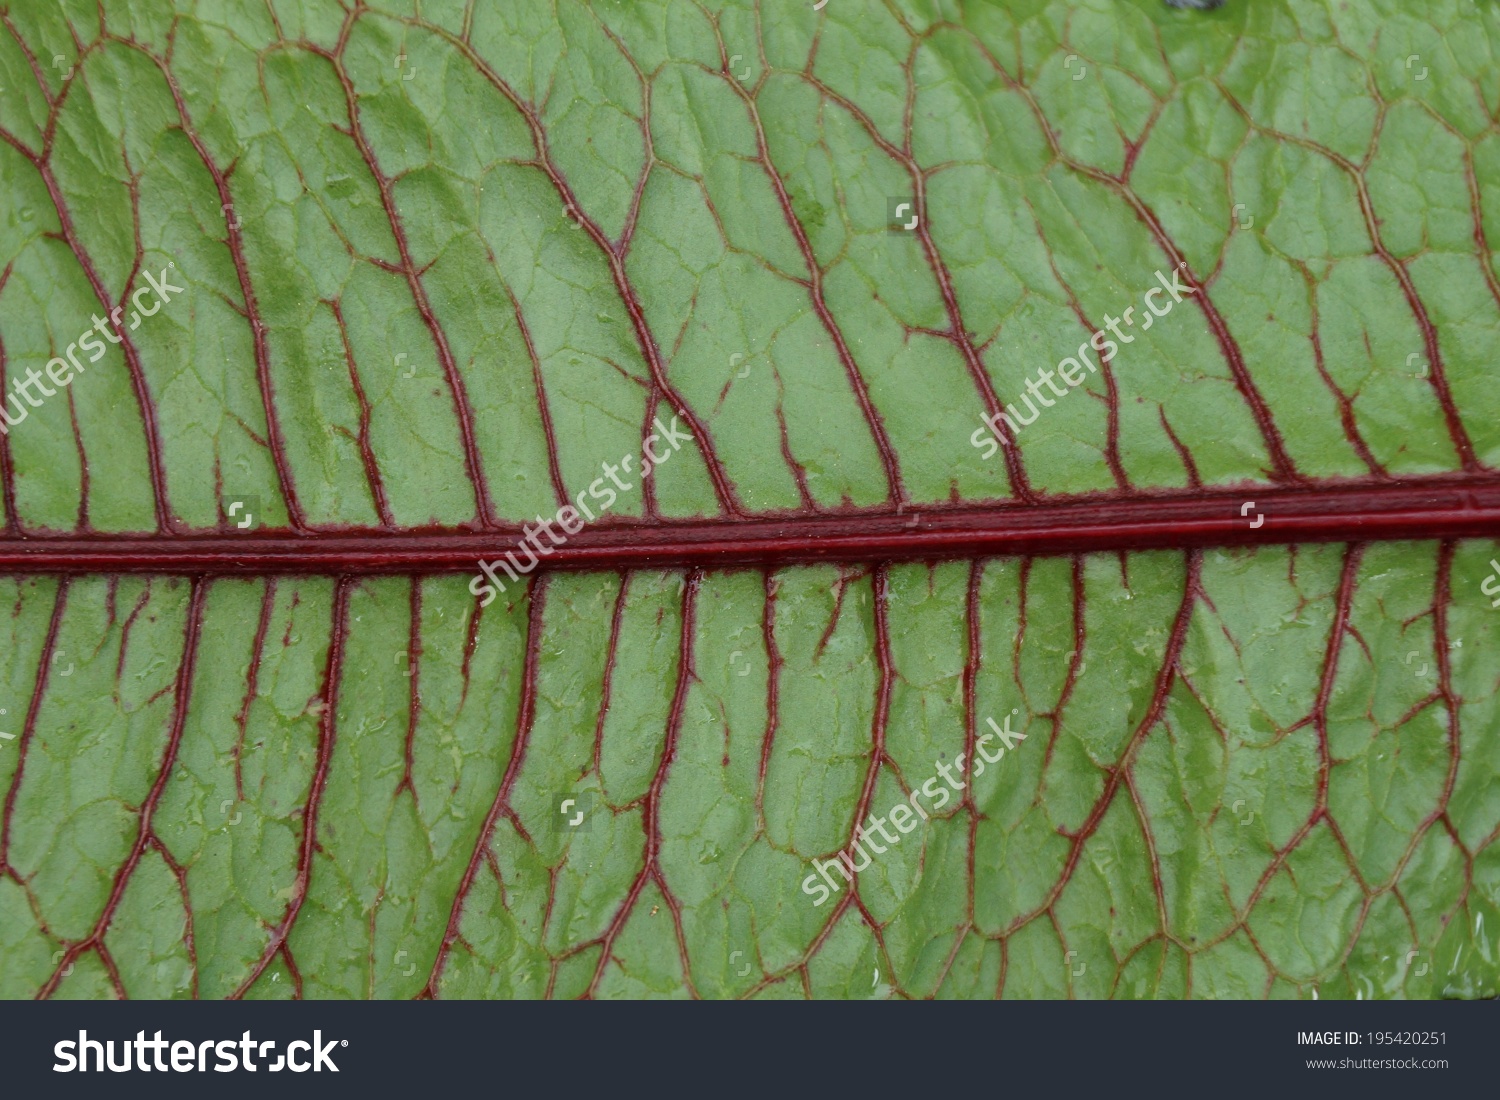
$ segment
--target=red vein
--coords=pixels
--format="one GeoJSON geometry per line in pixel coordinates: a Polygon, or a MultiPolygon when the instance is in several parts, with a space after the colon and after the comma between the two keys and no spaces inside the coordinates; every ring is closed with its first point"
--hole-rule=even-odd
{"type": "Polygon", "coordinates": [[[546,448],[549,474],[553,490],[560,505],[568,505],[570,501],[561,469],[556,434],[547,397],[540,359],[518,298],[508,284],[503,284],[512,306],[517,325],[529,358],[538,408],[542,424],[546,448]]]}
{"type": "Polygon", "coordinates": [[[544,613],[547,585],[545,577],[538,577],[529,586],[528,623],[522,682],[515,737],[509,761],[498,785],[495,796],[479,831],[464,874],[454,897],[446,927],[427,982],[418,997],[427,999],[436,998],[441,976],[453,944],[459,937],[465,901],[490,844],[496,823],[502,815],[508,815],[520,827],[519,820],[507,802],[528,748],[536,708],[538,667],[544,627],[544,613]]]}
{"type": "Polygon", "coordinates": [[[408,712],[403,757],[403,773],[392,797],[398,796],[403,789],[409,791],[415,804],[419,799],[413,783],[414,744],[421,710],[420,673],[422,651],[421,628],[422,605],[421,576],[413,575],[409,580],[409,628],[407,648],[405,653],[407,666],[405,674],[408,679],[408,712]]]}
{"type": "Polygon", "coordinates": [[[1249,919],[1262,894],[1296,848],[1320,821],[1332,821],[1328,811],[1328,787],[1332,764],[1329,748],[1328,710],[1336,685],[1340,651],[1347,635],[1352,634],[1350,620],[1357,577],[1364,548],[1356,544],[1345,549],[1333,619],[1325,649],[1318,691],[1312,711],[1293,730],[1312,725],[1316,737],[1319,761],[1313,809],[1284,845],[1277,849],[1249,894],[1235,922],[1214,939],[1202,946],[1206,949],[1242,930],[1249,932],[1249,919]]]}
{"type": "MultiPolygon", "coordinates": [[[[1215,85],[1249,126],[1257,131],[1312,151],[1325,157],[1348,175],[1354,185],[1362,218],[1374,252],[1395,277],[1421,333],[1429,367],[1428,379],[1437,396],[1451,440],[1463,468],[1471,471],[1483,468],[1475,456],[1472,445],[1447,383],[1436,327],[1417,293],[1406,265],[1389,251],[1379,232],[1381,221],[1376,212],[1363,170],[1347,158],[1333,150],[1297,136],[1279,131],[1260,123],[1221,85],[1215,85]]],[[[1386,113],[1382,104],[1380,117],[1371,140],[1373,149],[1386,113]]]]}
{"type": "Polygon", "coordinates": [[[69,578],[62,578],[58,585],[47,633],[40,653],[32,692],[17,748],[18,760],[4,803],[3,815],[0,819],[0,872],[20,881],[18,874],[9,862],[9,848],[15,804],[24,775],[28,749],[34,732],[36,720],[46,691],[70,583],[69,578]]]}
{"type": "MultiPolygon", "coordinates": [[[[859,123],[873,142],[888,156],[906,169],[912,181],[918,225],[915,232],[938,286],[949,322],[947,338],[957,346],[990,416],[997,419],[1005,411],[987,371],[970,335],[965,327],[951,276],[932,239],[926,197],[926,177],[908,148],[903,150],[891,143],[859,106],[829,87],[811,73],[810,68],[803,75],[820,93],[839,105],[859,123]]],[[[1023,501],[1035,500],[1018,446],[1006,433],[999,433],[1009,483],[1014,494],[1023,501]]],[[[910,133],[908,116],[906,133],[909,146],[910,133]]]]}
{"type": "MultiPolygon", "coordinates": [[[[1247,368],[1240,348],[1211,298],[1206,285],[1194,275],[1184,256],[1153,210],[1130,186],[1129,175],[1136,154],[1149,133],[1149,124],[1136,143],[1128,143],[1130,151],[1121,174],[1116,176],[1075,160],[1066,154],[1054,128],[1029,88],[1013,78],[982,43],[978,43],[980,51],[1002,80],[1027,103],[1044,135],[1055,158],[1070,169],[1115,191],[1130,207],[1174,266],[1186,273],[1195,292],[1190,295],[1203,313],[1234,379],[1235,384],[1252,413],[1270,457],[1272,479],[1279,482],[1302,480],[1284,445],[1269,408],[1247,368]]],[[[1152,123],[1160,115],[1161,105],[1157,103],[1151,118],[1152,123]]]]}
{"type": "Polygon", "coordinates": [[[760,833],[765,833],[764,806],[765,784],[775,737],[779,724],[779,681],[784,663],[775,640],[775,613],[778,584],[774,574],[768,570],[763,573],[764,598],[762,614],[762,635],[768,660],[766,708],[767,716],[758,768],[755,799],[756,817],[760,833]]]}
{"type": "Polygon", "coordinates": [[[1196,551],[1188,553],[1183,592],[1149,704],[1145,713],[1121,751],[1116,763],[1109,768],[1103,789],[1078,831],[1067,835],[1070,842],[1070,848],[1061,873],[1043,900],[1034,910],[1015,919],[1009,928],[1014,931],[1043,913],[1052,914],[1054,905],[1071,878],[1088,840],[1098,828],[1111,805],[1119,788],[1126,780],[1139,746],[1159,721],[1165,709],[1172,684],[1177,674],[1177,661],[1185,643],[1194,607],[1201,594],[1201,555],[1196,551]]]}
{"type": "Polygon", "coordinates": [[[1377,461],[1359,430],[1352,400],[1336,383],[1328,371],[1325,362],[1320,331],[1320,310],[1315,277],[1303,262],[1292,260],[1293,265],[1298,268],[1307,286],[1310,312],[1309,331],[1315,366],[1321,378],[1334,397],[1339,409],[1341,427],[1346,437],[1373,477],[1386,477],[1386,471],[1377,461]]]}
{"type": "MultiPolygon", "coordinates": [[[[9,434],[0,432],[0,494],[5,512],[5,531],[13,535],[21,533],[20,522],[15,496],[14,460],[11,452],[9,434]]],[[[8,386],[7,367],[8,362],[3,336],[0,336],[0,395],[4,394],[8,386]]],[[[13,268],[13,260],[0,271],[0,294],[2,294],[9,281],[13,268]]]]}
{"type": "Polygon", "coordinates": [[[537,153],[536,166],[546,175],[561,199],[567,212],[603,252],[617,290],[629,316],[640,348],[651,374],[656,390],[663,394],[689,427],[702,455],[721,509],[733,516],[742,513],[736,493],[714,449],[708,429],[668,380],[658,344],[650,331],[642,304],[625,270],[625,249],[609,239],[595,221],[585,213],[573,190],[552,158],[548,139],[537,113],[468,43],[439,28],[428,27],[451,44],[511,103],[529,127],[537,153]]]}
{"type": "Polygon", "coordinates": [[[186,868],[179,864],[159,837],[152,835],[150,843],[176,880],[182,905],[185,929],[184,940],[189,962],[189,995],[195,999],[198,997],[199,982],[198,965],[193,912],[186,868]]]}
{"type": "Polygon", "coordinates": [[[656,884],[672,916],[678,947],[683,981],[691,996],[698,997],[692,976],[681,918],[680,905],[668,887],[660,865],[661,843],[660,805],[662,792],[676,752],[689,685],[696,677],[693,647],[696,618],[696,603],[703,573],[694,570],[686,579],[683,593],[677,682],[667,722],[662,757],[643,802],[642,819],[645,836],[641,870],[600,940],[601,954],[584,997],[593,998],[611,960],[611,950],[648,879],[656,884]]]}
{"type": "MultiPolygon", "coordinates": [[[[1105,383],[1106,429],[1105,457],[1115,483],[1120,489],[1129,489],[1131,485],[1120,456],[1119,444],[1120,428],[1119,405],[1119,392],[1112,365],[1100,357],[1100,372],[1105,383]]],[[[1026,204],[1030,213],[1054,278],[1067,297],[1071,309],[1081,326],[1089,333],[1090,343],[1103,332],[1090,322],[1072,286],[1063,276],[1057,264],[1054,251],[1048,244],[1042,223],[1028,199],[1026,204]]]]}
{"type": "Polygon", "coordinates": [[[67,946],[54,972],[37,993],[37,999],[49,999],[79,955],[88,949],[95,949],[104,961],[117,991],[123,999],[125,992],[104,944],[104,937],[122,900],[129,880],[146,849],[154,841],[160,843],[153,830],[153,816],[170,777],[181,742],[191,694],[206,595],[210,582],[200,578],[194,580],[187,616],[184,650],[176,681],[173,713],[168,739],[155,780],[140,810],[137,836],[127,857],[115,875],[109,896],[89,936],[67,946]]]}
{"type": "MultiPolygon", "coordinates": [[[[41,177],[59,220],[63,236],[106,315],[125,310],[131,284],[142,260],[139,242],[132,272],[118,301],[114,306],[90,255],[80,241],[69,210],[49,163],[52,127],[71,82],[70,80],[55,103],[43,153],[36,154],[1,127],[0,140],[4,140],[30,162],[41,177]]],[[[129,328],[116,325],[112,327],[118,336],[141,417],[146,446],[149,473],[153,489],[154,508],[158,529],[164,532],[172,532],[176,526],[168,501],[160,433],[155,405],[150,394],[139,352],[129,334],[129,328]]],[[[137,197],[137,183],[131,179],[132,203],[137,197]]]]}
{"type": "Polygon", "coordinates": [[[336,735],[339,688],[349,627],[348,619],[349,603],[353,581],[345,575],[336,582],[331,620],[331,641],[323,678],[317,760],[310,784],[307,802],[302,812],[302,830],[296,875],[287,907],[282,919],[272,931],[270,938],[261,955],[230,999],[241,999],[251,990],[273,958],[286,947],[287,938],[305,900],[310,886],[317,843],[317,814],[327,782],[336,735]]]}
{"type": "MultiPolygon", "coordinates": [[[[871,731],[872,741],[869,761],[850,825],[849,841],[833,853],[834,857],[847,856],[850,869],[840,873],[854,876],[847,889],[843,891],[800,960],[787,969],[804,968],[837,926],[851,905],[858,911],[870,930],[895,985],[895,972],[889,961],[880,924],[870,914],[859,896],[859,871],[852,869],[853,856],[848,854],[855,844],[854,835],[869,814],[881,767],[891,762],[885,747],[894,674],[890,643],[888,616],[889,591],[887,569],[878,566],[873,572],[871,587],[874,607],[876,657],[879,674],[871,731]]],[[[777,976],[768,976],[750,992],[755,992],[769,984],[777,976]]],[[[836,622],[839,612],[837,606],[831,617],[836,622]]]]}
{"type": "Polygon", "coordinates": [[[251,329],[256,372],[268,433],[268,442],[280,489],[293,528],[300,530],[306,526],[305,515],[296,493],[274,397],[266,325],[261,318],[258,303],[245,254],[243,237],[228,183],[233,164],[228,171],[221,170],[193,126],[180,88],[167,63],[132,41],[109,35],[109,39],[138,50],[161,71],[177,110],[180,130],[188,139],[211,178],[219,197],[227,231],[226,242],[241,290],[245,318],[251,329]]]}
{"type": "Polygon", "coordinates": [[[267,577],[263,591],[260,612],[252,648],[251,659],[247,670],[246,689],[240,710],[236,716],[237,736],[232,755],[233,759],[236,795],[237,801],[243,801],[244,797],[242,769],[242,757],[250,708],[258,693],[258,680],[278,582],[276,577],[267,577]]]}
{"type": "MultiPolygon", "coordinates": [[[[1396,481],[1336,480],[1274,488],[1259,484],[1207,492],[1177,489],[1050,498],[1045,504],[925,505],[919,519],[884,508],[774,516],[744,520],[706,519],[647,521],[619,517],[594,523],[543,558],[543,569],[715,568],[796,563],[950,559],[1000,555],[1047,555],[1149,549],[1325,542],[1493,537],[1500,535],[1500,475],[1441,475],[1396,481]]],[[[521,539],[522,527],[506,525],[487,535],[451,529],[416,529],[400,532],[353,528],[300,537],[263,533],[158,537],[107,535],[0,537],[0,571],[14,573],[86,573],[339,574],[476,573],[478,560],[493,558],[521,539]]]]}
{"type": "Polygon", "coordinates": [[[600,705],[594,733],[593,754],[593,768],[596,773],[602,775],[602,759],[604,731],[612,694],[614,670],[618,654],[618,645],[624,610],[628,596],[629,576],[623,572],[619,577],[619,587],[613,609],[602,677],[600,705]]]}
{"type": "Polygon", "coordinates": [[[414,302],[434,344],[453,402],[464,454],[465,468],[475,496],[477,520],[481,527],[492,523],[492,500],[477,443],[473,412],[464,382],[444,332],[436,316],[411,253],[403,221],[392,191],[392,181],[380,169],[377,158],[365,135],[359,119],[358,97],[343,64],[341,54],[343,41],[337,51],[330,52],[306,42],[303,47],[328,60],[345,94],[350,129],[342,131],[354,142],[381,196],[381,202],[401,260],[400,271],[407,283],[414,302]]]}
{"type": "Polygon", "coordinates": [[[729,71],[729,55],[721,37],[718,18],[710,16],[715,30],[725,81],[743,101],[754,131],[757,145],[757,159],[772,187],[784,218],[795,240],[809,273],[807,289],[817,316],[831,340],[880,455],[887,483],[887,497],[893,502],[903,502],[909,499],[902,481],[898,457],[891,442],[882,417],[872,401],[867,384],[855,360],[841,329],[827,303],[823,288],[824,273],[804,228],[794,210],[783,180],[773,162],[755,98],[729,71]]]}
{"type": "Polygon", "coordinates": [[[383,526],[394,529],[397,525],[390,506],[382,475],[372,445],[370,432],[371,420],[371,407],[362,384],[339,298],[327,302],[334,317],[341,340],[346,366],[359,409],[359,432],[357,440],[366,477],[380,522],[383,526]]]}

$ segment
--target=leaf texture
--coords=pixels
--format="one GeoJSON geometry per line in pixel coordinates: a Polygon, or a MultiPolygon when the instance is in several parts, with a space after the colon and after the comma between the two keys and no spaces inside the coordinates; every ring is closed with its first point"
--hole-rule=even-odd
{"type": "Polygon", "coordinates": [[[1499,530],[1500,400],[1490,362],[1500,321],[1494,8],[1452,0],[1424,6],[1277,0],[1196,14],[1141,0],[807,4],[198,2],[0,7],[0,397],[11,395],[0,445],[0,603],[13,609],[0,650],[0,995],[79,997],[1494,997],[1500,990],[1500,734],[1489,578],[1499,530]],[[663,439],[680,440],[646,477],[628,467],[579,541],[618,572],[537,572],[482,601],[471,580],[477,538],[495,555],[663,439]],[[919,561],[943,524],[1029,522],[1098,516],[1070,553],[919,561]],[[922,808],[853,878],[818,869],[899,804],[922,808]],[[803,544],[759,568],[728,568],[752,531],[803,544]],[[1216,509],[1251,538],[1256,547],[1204,547],[1193,525],[1216,509]],[[1398,492],[1415,503],[1373,534],[1352,517],[1398,492]],[[983,419],[1029,407],[1034,419],[985,446],[983,419]],[[975,755],[998,728],[1024,735],[981,772],[975,755]],[[871,530],[906,539],[899,554],[848,550],[871,530]],[[1169,504],[1180,509],[1147,550],[1135,529],[1169,504]],[[1296,537],[1276,533],[1293,500],[1318,512],[1296,537]],[[1089,366],[1080,383],[1040,384],[1070,354],[1089,366]],[[73,357],[70,385],[23,380],[73,357]]]}

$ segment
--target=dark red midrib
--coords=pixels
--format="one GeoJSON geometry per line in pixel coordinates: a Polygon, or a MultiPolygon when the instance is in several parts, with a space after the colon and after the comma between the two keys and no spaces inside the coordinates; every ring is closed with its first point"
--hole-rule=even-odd
{"type": "MultiPolygon", "coordinates": [[[[888,508],[766,515],[762,518],[661,521],[615,518],[593,524],[542,558],[541,569],[677,568],[933,559],[1314,542],[1500,537],[1500,475],[1447,475],[1406,481],[1327,482],[1318,486],[1270,488],[1263,484],[1231,490],[1106,493],[1053,498],[1042,504],[924,505],[919,513],[900,513],[888,508]],[[1250,526],[1256,512],[1266,517],[1259,529],[1250,526]],[[1247,502],[1255,502],[1250,517],[1240,513],[1247,502]]],[[[414,529],[398,532],[367,528],[328,529],[300,535],[288,531],[154,535],[77,535],[0,537],[0,573],[385,574],[476,572],[479,559],[496,560],[517,545],[523,528],[513,523],[484,534],[452,529],[414,529]]]]}

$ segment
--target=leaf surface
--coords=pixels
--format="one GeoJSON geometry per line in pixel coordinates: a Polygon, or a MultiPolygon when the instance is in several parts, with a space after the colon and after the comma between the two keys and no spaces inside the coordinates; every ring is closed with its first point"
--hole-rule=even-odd
{"type": "Polygon", "coordinates": [[[1143,0],[791,5],[239,5],[12,5],[0,20],[0,397],[60,358],[82,360],[70,384],[11,397],[0,445],[0,602],[13,608],[0,656],[0,996],[491,997],[1494,997],[1500,978],[1500,684],[1487,651],[1500,514],[1500,399],[1489,364],[1500,323],[1493,10],[1282,0],[1191,14],[1143,0]],[[469,579],[538,521],[583,500],[600,512],[540,570],[485,599],[469,579]],[[854,883],[826,862],[860,839],[854,883]],[[983,441],[1003,411],[1025,424],[983,441]],[[182,288],[146,314],[161,281],[182,288]]]}

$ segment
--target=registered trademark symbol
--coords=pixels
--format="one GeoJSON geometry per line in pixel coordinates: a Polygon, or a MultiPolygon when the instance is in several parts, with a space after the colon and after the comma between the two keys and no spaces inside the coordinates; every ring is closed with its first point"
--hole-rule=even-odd
{"type": "Polygon", "coordinates": [[[341,1045],[345,1047],[347,1047],[348,1043],[347,1039],[341,1041],[341,1045]]]}

